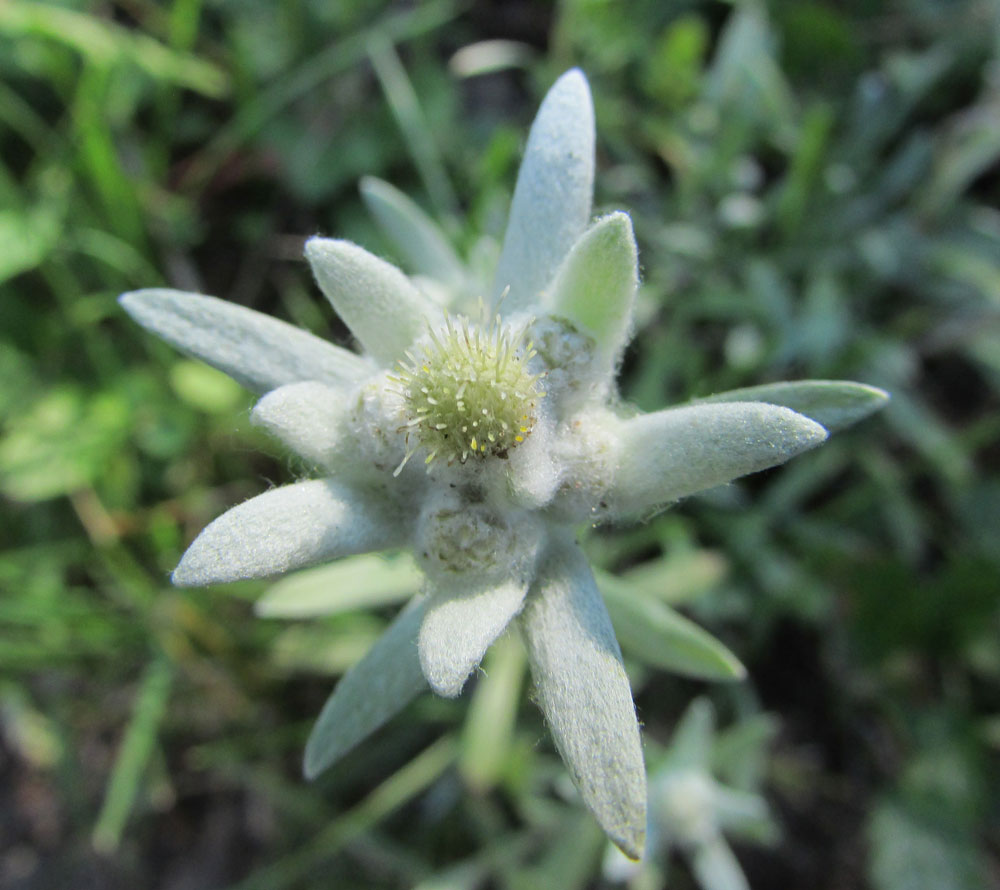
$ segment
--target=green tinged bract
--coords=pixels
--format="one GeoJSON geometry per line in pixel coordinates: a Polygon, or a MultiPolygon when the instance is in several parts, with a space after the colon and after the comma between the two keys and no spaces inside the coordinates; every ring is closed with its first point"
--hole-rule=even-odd
{"type": "Polygon", "coordinates": [[[213,298],[161,288],[126,293],[120,301],[135,321],[263,394],[251,417],[318,468],[320,477],[267,491],[220,516],[195,539],[173,574],[174,584],[189,586],[269,576],[359,553],[411,547],[424,576],[423,590],[339,684],[324,708],[306,748],[305,773],[314,777],[425,689],[456,697],[492,642],[513,623],[524,637],[540,707],[582,797],[611,839],[630,857],[641,856],[646,826],[646,781],[639,732],[627,677],[607,611],[572,529],[582,523],[645,516],[685,496],[782,462],[826,439],[825,410],[832,404],[838,426],[868,415],[887,398],[880,390],[849,383],[804,382],[787,391],[775,387],[642,415],[619,404],[613,377],[629,335],[638,280],[637,250],[629,216],[620,212],[591,221],[595,137],[592,102],[584,74],[571,69],[552,86],[530,131],[488,309],[460,317],[452,312],[472,304],[459,261],[437,228],[411,203],[386,184],[367,179],[362,189],[377,218],[413,266],[414,278],[350,242],[312,237],[305,250],[318,284],[363,348],[359,356],[282,322],[213,298]]]}

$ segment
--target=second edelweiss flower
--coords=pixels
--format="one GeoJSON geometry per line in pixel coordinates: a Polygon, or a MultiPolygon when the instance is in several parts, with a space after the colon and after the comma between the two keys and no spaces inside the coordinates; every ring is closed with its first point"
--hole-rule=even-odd
{"type": "Polygon", "coordinates": [[[527,648],[538,703],[583,799],[613,841],[631,858],[642,853],[646,821],[646,782],[639,730],[621,654],[602,598],[572,530],[579,523],[647,515],[682,497],[785,461],[880,406],[886,395],[858,384],[818,381],[758,387],[643,416],[621,408],[613,378],[630,331],[638,277],[637,250],[629,216],[618,212],[591,222],[594,146],[593,110],[587,80],[576,69],[563,75],[548,93],[531,129],[492,290],[491,312],[470,313],[469,279],[447,241],[417,207],[383,183],[367,180],[362,189],[377,218],[413,265],[414,278],[350,242],[313,237],[305,250],[319,285],[363,348],[361,357],[275,320],[212,298],[162,289],[125,294],[121,304],[140,324],[264,394],[251,417],[316,466],[322,477],[265,492],[218,517],[191,545],[173,575],[174,584],[197,585],[267,576],[354,554],[411,547],[426,579],[423,592],[407,606],[363,659],[345,675],[324,707],[306,748],[305,774],[318,774],[428,686],[441,695],[456,696],[492,642],[514,622],[527,648]]]}

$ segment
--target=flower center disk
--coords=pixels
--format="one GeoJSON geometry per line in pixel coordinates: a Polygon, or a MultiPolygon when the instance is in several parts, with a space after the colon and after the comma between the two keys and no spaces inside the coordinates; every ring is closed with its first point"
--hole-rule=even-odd
{"type": "Polygon", "coordinates": [[[541,375],[531,373],[527,364],[535,354],[531,343],[524,343],[525,331],[513,333],[496,318],[487,331],[461,317],[454,321],[447,319],[444,329],[430,332],[423,346],[415,354],[408,351],[394,381],[400,385],[408,417],[405,426],[408,435],[415,435],[419,444],[408,448],[408,458],[417,447],[427,447],[428,453],[425,462],[429,464],[436,458],[464,462],[472,455],[505,457],[507,452],[524,441],[534,425],[538,401],[544,394],[536,386],[541,375]]]}

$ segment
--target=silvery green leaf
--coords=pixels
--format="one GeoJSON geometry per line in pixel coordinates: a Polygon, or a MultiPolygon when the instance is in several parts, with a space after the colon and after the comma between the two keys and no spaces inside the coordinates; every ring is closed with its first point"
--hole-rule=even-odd
{"type": "Polygon", "coordinates": [[[386,628],[386,624],[367,613],[353,612],[336,622],[312,623],[298,622],[287,626],[269,643],[268,656],[269,664],[288,674],[306,672],[314,675],[339,677],[356,664],[369,651],[386,628]]]}
{"type": "Polygon", "coordinates": [[[419,636],[420,663],[428,683],[437,694],[448,697],[459,695],[470,673],[480,662],[486,650],[506,628],[523,604],[528,583],[520,577],[505,578],[497,582],[485,583],[470,574],[464,583],[458,582],[446,589],[437,591],[431,596],[419,636]]]}
{"type": "Polygon", "coordinates": [[[720,834],[708,841],[694,848],[691,858],[691,869],[703,890],[749,890],[749,885],[739,863],[728,844],[720,834]]]}
{"type": "Polygon", "coordinates": [[[601,573],[597,579],[618,638],[626,650],[652,666],[695,678],[718,681],[742,680],[746,675],[746,670],[733,653],[709,633],[662,602],[635,591],[627,581],[601,573]]]}
{"type": "Polygon", "coordinates": [[[423,575],[407,552],[390,558],[375,554],[366,554],[340,559],[331,564],[304,570],[277,581],[255,603],[255,613],[261,617],[306,618],[333,614],[354,609],[381,606],[407,599],[418,592],[423,582],[423,575]]]}
{"type": "Polygon", "coordinates": [[[526,43],[504,39],[488,39],[465,45],[455,52],[449,60],[448,66],[451,73],[460,78],[471,78],[512,69],[527,69],[538,53],[536,48],[526,43]]]}
{"type": "Polygon", "coordinates": [[[710,764],[715,726],[715,713],[711,702],[706,698],[700,697],[692,701],[675,727],[671,737],[670,746],[662,768],[669,771],[692,769],[701,770],[707,772],[710,764]]]}
{"type": "Polygon", "coordinates": [[[464,280],[463,265],[442,231],[432,219],[410,198],[387,182],[372,176],[366,176],[361,180],[360,191],[366,206],[385,235],[397,249],[413,274],[423,275],[454,288],[460,286],[464,280]]]}
{"type": "Polygon", "coordinates": [[[607,372],[611,371],[627,340],[638,283],[638,252],[630,218],[626,213],[616,212],[598,220],[577,240],[561,265],[554,281],[545,294],[543,307],[554,315],[566,317],[594,338],[600,359],[607,372]]]}
{"type": "Polygon", "coordinates": [[[776,58],[774,35],[764,8],[753,3],[736,8],[721,31],[711,66],[706,70],[702,86],[704,98],[712,107],[735,108],[760,125],[766,125],[784,136],[790,131],[796,118],[794,96],[776,58]]]}
{"type": "Polygon", "coordinates": [[[593,108],[588,83],[580,70],[574,69],[562,75],[548,92],[532,125],[516,185],[507,229],[494,283],[494,302],[509,287],[503,306],[506,313],[534,306],[565,256],[589,222],[593,189],[595,137],[593,108]]]}
{"type": "Polygon", "coordinates": [[[267,394],[256,404],[251,413],[251,422],[264,428],[292,450],[308,460],[326,467],[330,466],[343,437],[341,422],[345,408],[345,400],[343,392],[313,380],[281,386],[267,394]]]}
{"type": "Polygon", "coordinates": [[[320,288],[365,350],[384,364],[391,364],[402,357],[406,348],[425,332],[427,324],[439,315],[431,303],[416,289],[399,269],[349,241],[314,237],[307,241],[305,251],[320,288]]]}
{"type": "Polygon", "coordinates": [[[121,305],[135,321],[182,351],[203,361],[224,372],[252,391],[265,392],[286,384],[304,380],[319,380],[336,387],[354,383],[371,373],[372,365],[363,358],[293,326],[250,309],[211,297],[164,288],[152,288],[123,294],[119,299],[121,305]]]}
{"type": "Polygon", "coordinates": [[[641,857],[646,829],[646,781],[639,732],[629,685],[612,625],[584,555],[573,541],[566,539],[554,541],[540,568],[519,622],[524,634],[538,699],[556,744],[583,799],[609,837],[631,858],[641,857]]]}
{"type": "MultiPolygon", "coordinates": [[[[238,410],[245,402],[245,389],[230,376],[198,360],[180,358],[170,365],[168,373],[171,388],[183,402],[205,413],[220,415],[225,414],[231,415],[234,410],[238,410]]],[[[331,391],[339,391],[339,388],[330,387],[331,391]]]]}
{"type": "Polygon", "coordinates": [[[723,484],[741,476],[783,463],[793,456],[819,444],[827,438],[827,431],[817,423],[789,409],[758,402],[730,402],[679,407],[626,419],[618,423],[619,463],[611,497],[611,510],[618,515],[630,515],[661,506],[699,491],[723,484]]]}
{"type": "Polygon", "coordinates": [[[314,778],[358,743],[384,724],[427,686],[420,668],[416,639],[426,606],[426,599],[416,598],[404,609],[368,652],[341,680],[324,706],[310,735],[305,749],[304,774],[309,779],[314,778]]]}
{"type": "Polygon", "coordinates": [[[729,788],[715,783],[712,793],[712,804],[717,822],[723,830],[731,829],[738,833],[757,833],[770,826],[768,806],[764,798],[760,794],[729,788]]]}
{"type": "Polygon", "coordinates": [[[654,834],[650,827],[647,831],[648,837],[643,862],[637,861],[626,856],[618,847],[608,843],[602,863],[602,874],[605,879],[616,884],[622,884],[638,879],[644,867],[644,863],[651,855],[651,844],[654,834]]]}
{"type": "Polygon", "coordinates": [[[729,784],[737,788],[748,789],[759,787],[766,773],[768,761],[768,747],[778,733],[778,721],[769,714],[759,713],[744,718],[738,723],[729,727],[717,735],[712,750],[712,771],[729,784]]]}
{"type": "Polygon", "coordinates": [[[673,606],[691,602],[716,586],[725,578],[728,568],[725,557],[718,552],[706,549],[685,549],[670,552],[654,560],[644,562],[627,570],[620,579],[642,594],[673,606]]]}
{"type": "Polygon", "coordinates": [[[738,389],[695,400],[697,404],[721,402],[735,402],[758,401],[786,407],[814,420],[833,432],[851,425],[883,407],[889,400],[889,394],[876,387],[849,381],[815,380],[781,382],[738,389]]]}
{"type": "Polygon", "coordinates": [[[527,663],[524,648],[517,635],[506,634],[500,637],[487,653],[484,659],[482,674],[476,685],[463,729],[459,765],[463,778],[470,787],[480,792],[487,791],[500,782],[508,765],[514,740],[516,720],[527,663]]]}
{"type": "Polygon", "coordinates": [[[387,508],[373,504],[371,498],[335,480],[326,479],[301,482],[270,490],[228,510],[205,528],[184,554],[172,577],[173,583],[179,586],[199,586],[274,575],[348,555],[385,549],[402,544],[405,537],[402,521],[387,508]]]}

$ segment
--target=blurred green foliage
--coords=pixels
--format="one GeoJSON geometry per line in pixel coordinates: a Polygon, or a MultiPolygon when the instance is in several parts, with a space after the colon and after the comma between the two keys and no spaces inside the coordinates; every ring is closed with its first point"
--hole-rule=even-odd
{"type": "MultiPolygon", "coordinates": [[[[623,395],[646,409],[741,386],[805,377],[854,378],[892,391],[889,410],[784,468],[690,501],[638,528],[587,530],[586,543],[612,601],[644,604],[618,619],[649,744],[663,746],[694,693],[709,693],[727,723],[757,725],[763,708],[782,721],[763,778],[783,838],[767,853],[735,847],[756,886],[979,888],[1000,882],[1000,683],[1000,11],[990,0],[736,3],[587,0],[506,3],[210,0],[38,3],[0,3],[0,698],[0,887],[597,887],[604,838],[573,798],[535,710],[526,703],[524,660],[515,640],[495,648],[476,687],[457,703],[425,698],[315,786],[299,779],[300,748],[332,681],[363,652],[407,590],[403,565],[393,594],[359,588],[350,610],[295,624],[252,615],[261,584],[197,591],[171,589],[166,576],[193,535],[228,505],[304,471],[247,425],[248,396],[219,374],[178,355],[128,323],[114,301],[120,291],[163,283],[226,297],[344,342],[346,332],[319,299],[300,257],[305,235],[331,232],[392,255],[364,214],[355,183],[365,173],[391,180],[439,218],[472,267],[489,263],[502,226],[525,126],[553,76],[575,63],[590,75],[598,111],[599,208],[630,208],[644,252],[643,324],[622,368],[623,395]],[[749,671],[745,682],[712,686],[671,675],[653,634],[688,634],[677,606],[725,640],[730,650],[692,649],[722,670],[736,655],[749,671]]],[[[292,578],[306,613],[317,582],[292,578]]],[[[694,886],[675,868],[671,886],[694,886]]]]}

